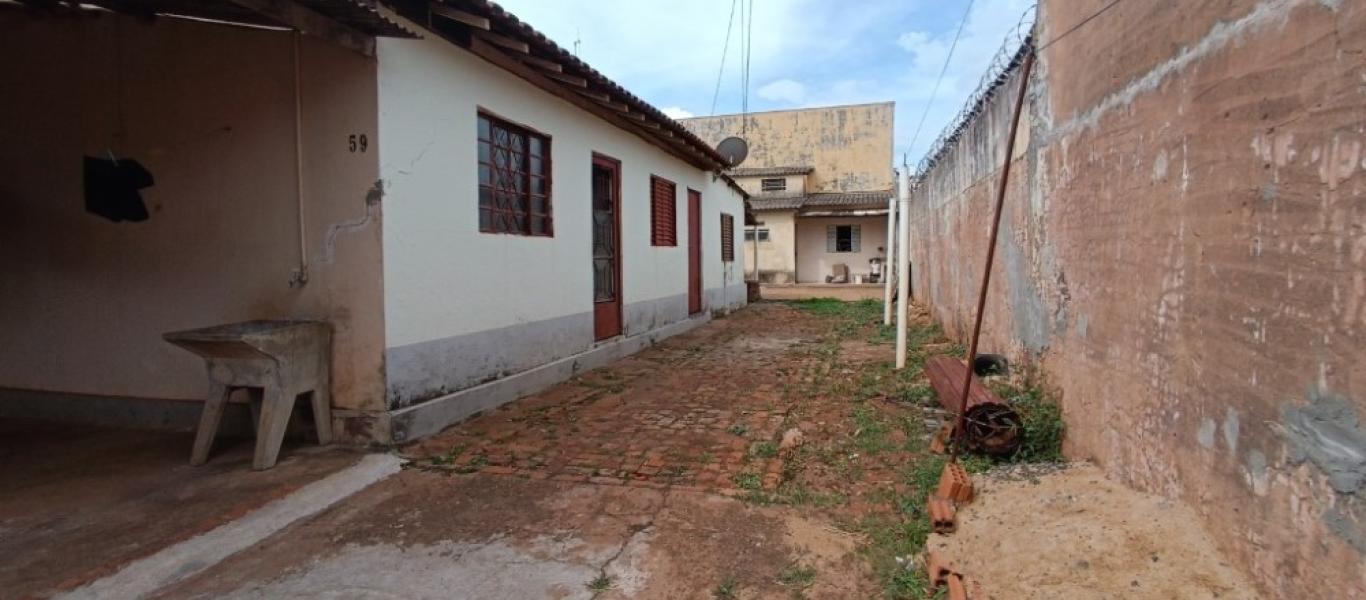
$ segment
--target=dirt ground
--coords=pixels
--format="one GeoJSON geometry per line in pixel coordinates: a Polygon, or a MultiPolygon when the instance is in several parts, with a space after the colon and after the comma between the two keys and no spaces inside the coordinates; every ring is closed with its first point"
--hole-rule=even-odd
{"type": "Polygon", "coordinates": [[[1157,496],[1138,493],[1107,480],[1097,467],[1079,462],[1061,470],[1014,467],[977,475],[975,482],[981,497],[959,513],[959,528],[953,535],[932,535],[928,546],[977,583],[984,599],[1101,599],[1122,598],[1161,600],[1252,599],[1258,597],[1243,576],[1226,565],[1199,526],[1199,517],[1191,508],[1157,496]]]}
{"type": "MultiPolygon", "coordinates": [[[[401,449],[408,462],[406,469],[158,593],[161,598],[272,598],[671,599],[930,598],[920,558],[930,534],[923,501],[936,482],[944,458],[926,454],[928,434],[944,416],[934,405],[918,366],[931,354],[962,352],[918,312],[912,323],[910,369],[891,369],[891,339],[877,302],[812,301],[797,303],[763,302],[401,449]]],[[[988,565],[997,551],[968,515],[960,535],[988,565]]],[[[1128,493],[1111,485],[1103,497],[1087,497],[1078,519],[1128,493]]],[[[988,485],[976,510],[1022,501],[988,485]]],[[[1038,579],[1024,578],[1041,589],[1088,581],[1085,573],[1038,579]]],[[[1056,525],[1056,520],[1022,519],[1016,531],[1022,538],[1056,525]]],[[[1178,555],[1158,555],[1172,582],[1188,575],[1178,555]]],[[[1163,524],[1189,529],[1194,516],[1172,509],[1163,524]]],[[[1090,572],[1106,568],[1107,548],[1096,544],[1090,572]]],[[[1014,575],[983,568],[969,574],[987,582],[1014,575]]],[[[1119,563],[1151,557],[1111,553],[1119,563]]],[[[1144,577],[1158,576],[1145,564],[1144,577]]]]}

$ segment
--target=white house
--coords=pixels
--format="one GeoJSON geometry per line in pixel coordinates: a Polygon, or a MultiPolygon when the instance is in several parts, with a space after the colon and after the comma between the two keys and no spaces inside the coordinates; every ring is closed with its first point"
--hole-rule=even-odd
{"type": "Polygon", "coordinates": [[[723,160],[706,143],[492,3],[478,0],[372,2],[368,0],[168,3],[161,0],[97,0],[78,10],[59,5],[0,4],[0,28],[9,51],[0,56],[0,121],[10,140],[0,147],[0,234],[5,251],[0,253],[0,415],[142,426],[191,427],[206,389],[201,361],[161,340],[163,332],[255,319],[320,319],[333,324],[331,399],[335,428],[345,439],[383,443],[414,439],[680,332],[745,303],[743,267],[735,262],[747,196],[724,172],[723,160]],[[91,165],[143,166],[153,182],[139,190],[147,218],[117,222],[89,211],[91,165]]]}

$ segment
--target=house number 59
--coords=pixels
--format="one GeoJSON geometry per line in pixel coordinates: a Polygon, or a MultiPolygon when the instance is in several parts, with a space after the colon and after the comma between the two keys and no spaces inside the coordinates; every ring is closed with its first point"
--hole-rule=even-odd
{"type": "Polygon", "coordinates": [[[364,134],[351,134],[348,138],[348,147],[350,152],[353,153],[359,152],[364,153],[368,150],[368,137],[364,134]]]}

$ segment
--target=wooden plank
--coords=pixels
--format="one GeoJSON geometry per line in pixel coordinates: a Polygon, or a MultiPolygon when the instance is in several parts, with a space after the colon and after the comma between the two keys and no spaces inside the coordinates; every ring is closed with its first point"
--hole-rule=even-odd
{"type": "Polygon", "coordinates": [[[236,5],[248,9],[307,34],[322,38],[326,40],[370,57],[375,56],[375,42],[374,37],[361,33],[292,0],[228,0],[236,5]]]}
{"type": "Polygon", "coordinates": [[[549,72],[556,73],[563,73],[563,66],[556,62],[529,54],[527,55],[518,57],[521,61],[549,72]]]}
{"type": "Polygon", "coordinates": [[[555,72],[546,72],[545,76],[560,82],[575,86],[581,88],[587,88],[587,80],[581,77],[555,72]]]}
{"type": "Polygon", "coordinates": [[[484,40],[493,45],[506,49],[515,51],[524,54],[530,54],[530,48],[527,43],[499,34],[477,30],[471,32],[477,37],[484,40]]]}
{"type": "Polygon", "coordinates": [[[433,1],[429,3],[429,9],[432,14],[446,18],[457,22],[466,25],[487,31],[492,27],[489,19],[451,7],[441,2],[433,1]]]}

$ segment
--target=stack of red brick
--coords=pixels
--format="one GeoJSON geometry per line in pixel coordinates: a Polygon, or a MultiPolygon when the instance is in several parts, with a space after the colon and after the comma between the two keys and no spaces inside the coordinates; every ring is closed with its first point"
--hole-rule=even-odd
{"type": "MultiPolygon", "coordinates": [[[[943,470],[937,488],[929,497],[927,504],[932,530],[942,534],[952,533],[956,528],[956,514],[958,506],[969,503],[973,497],[973,487],[971,479],[964,468],[956,462],[947,462],[943,470]]],[[[968,596],[962,574],[953,570],[943,558],[934,553],[929,553],[926,562],[931,587],[947,586],[950,600],[967,600],[968,596]]]]}

